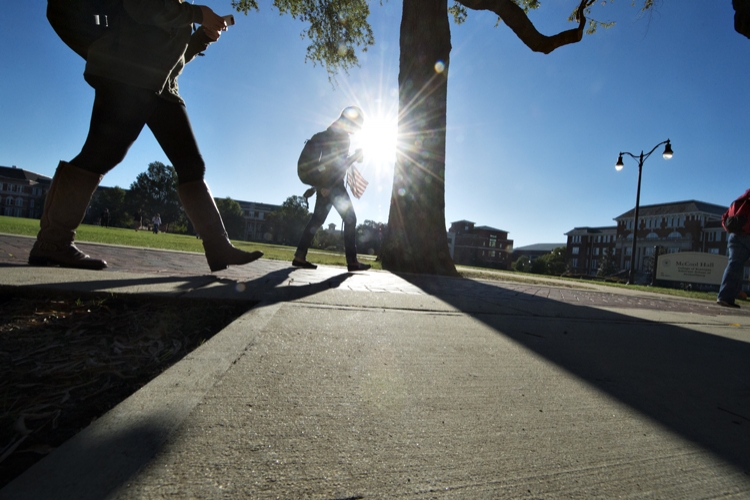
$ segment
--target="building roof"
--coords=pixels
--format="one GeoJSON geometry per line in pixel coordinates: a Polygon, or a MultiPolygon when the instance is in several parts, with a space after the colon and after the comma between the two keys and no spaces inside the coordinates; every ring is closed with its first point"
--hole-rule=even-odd
{"type": "MultiPolygon", "coordinates": [[[[693,214],[698,213],[719,216],[723,215],[727,211],[728,207],[695,200],[684,201],[642,206],[639,207],[639,217],[660,216],[683,214],[693,214]]],[[[613,219],[617,221],[634,217],[635,207],[627,212],[613,219]]]]}
{"type": "Polygon", "coordinates": [[[515,248],[513,252],[551,252],[555,249],[559,247],[565,247],[567,243],[539,243],[515,248]]]}
{"type": "Polygon", "coordinates": [[[22,180],[26,180],[34,182],[50,183],[52,178],[23,169],[18,168],[14,166],[12,167],[0,166],[0,177],[9,179],[22,180]]]}
{"type": "Polygon", "coordinates": [[[479,230],[495,232],[502,232],[507,233],[507,231],[500,229],[495,228],[488,226],[476,226],[475,225],[474,230],[479,230]]]}
{"type": "Polygon", "coordinates": [[[252,202],[240,200],[234,200],[244,209],[251,209],[249,208],[268,211],[274,211],[280,209],[282,205],[276,205],[264,203],[256,202],[252,202]]]}
{"type": "Polygon", "coordinates": [[[609,232],[616,233],[618,227],[614,226],[604,226],[602,227],[577,227],[567,233],[563,233],[567,236],[570,235],[599,234],[609,232]]]}

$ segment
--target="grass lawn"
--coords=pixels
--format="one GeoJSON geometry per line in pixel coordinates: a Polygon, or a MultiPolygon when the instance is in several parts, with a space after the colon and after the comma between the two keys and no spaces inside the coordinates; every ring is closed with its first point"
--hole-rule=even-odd
{"type": "MultiPolygon", "coordinates": [[[[131,228],[105,228],[95,225],[82,224],[77,230],[76,241],[100,243],[129,246],[203,253],[202,241],[193,236],[169,233],[160,233],[156,235],[149,231],[143,230],[137,232],[131,228]]],[[[264,252],[264,258],[278,260],[291,261],[295,251],[294,247],[279,245],[235,240],[231,242],[238,248],[249,251],[259,250],[264,252]]],[[[39,230],[39,220],[24,218],[0,216],[0,233],[32,236],[36,236],[39,230]]],[[[345,254],[339,252],[311,249],[308,255],[309,260],[317,264],[346,266],[345,254]]],[[[359,259],[372,265],[374,269],[382,269],[380,263],[374,261],[374,256],[360,255],[359,259]]]]}

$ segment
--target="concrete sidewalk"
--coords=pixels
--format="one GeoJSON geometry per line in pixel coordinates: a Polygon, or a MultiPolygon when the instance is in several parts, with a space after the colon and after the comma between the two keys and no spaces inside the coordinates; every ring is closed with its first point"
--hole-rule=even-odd
{"type": "Polygon", "coordinates": [[[109,261],[112,267],[100,273],[25,266],[27,240],[0,235],[0,285],[11,286],[261,301],[259,305],[0,491],[0,498],[323,498],[693,498],[750,496],[750,309],[727,310],[705,302],[610,290],[396,275],[385,272],[346,273],[343,268],[295,269],[283,262],[265,260],[210,275],[202,255],[81,244],[82,248],[109,261]]]}

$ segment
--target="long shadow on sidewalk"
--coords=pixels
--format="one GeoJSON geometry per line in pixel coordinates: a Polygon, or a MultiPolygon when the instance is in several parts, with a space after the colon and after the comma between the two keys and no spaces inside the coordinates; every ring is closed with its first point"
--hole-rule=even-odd
{"type": "MultiPolygon", "coordinates": [[[[183,409],[173,403],[159,403],[163,408],[156,412],[145,410],[136,419],[124,417],[128,424],[85,429],[62,446],[63,454],[52,454],[32,467],[27,475],[22,475],[0,491],[0,499],[13,498],[52,498],[84,500],[102,498],[121,487],[160,451],[171,434],[181,423],[181,416],[189,413],[208,388],[205,383],[213,383],[214,379],[208,373],[212,370],[222,372],[239,357],[252,339],[248,335],[235,333],[219,341],[225,345],[215,353],[209,354],[211,369],[206,368],[196,376],[192,368],[181,368],[186,378],[181,384],[195,388],[191,397],[198,398],[183,409]],[[38,481],[38,477],[44,477],[45,481],[38,481]],[[228,349],[226,343],[234,347],[228,349]]],[[[93,293],[109,291],[113,289],[162,284],[181,283],[178,287],[186,291],[211,285],[223,290],[225,296],[257,303],[242,294],[255,289],[254,298],[263,295],[263,305],[267,307],[277,303],[304,298],[339,286],[352,275],[345,271],[320,282],[294,286],[278,286],[286,283],[294,269],[290,266],[246,282],[212,276],[182,277],[154,277],[45,284],[23,287],[30,290],[46,291],[52,289],[75,290],[93,293]]],[[[159,399],[165,397],[158,390],[152,397],[159,399]]],[[[181,370],[179,362],[171,370],[181,370]]],[[[124,418],[118,415],[114,421],[124,418]]],[[[196,357],[193,352],[187,357],[196,357]]]]}
{"type": "MultiPolygon", "coordinates": [[[[352,275],[345,271],[318,282],[292,286],[282,286],[289,284],[290,276],[297,268],[289,267],[274,271],[251,280],[245,281],[208,274],[192,276],[144,276],[132,278],[108,278],[106,273],[94,273],[99,279],[52,282],[24,286],[25,289],[41,291],[54,290],[74,291],[89,293],[112,293],[118,291],[171,298],[180,298],[198,291],[204,291],[201,297],[206,298],[255,302],[262,300],[267,303],[301,299],[339,286],[352,275]]],[[[16,268],[29,266],[0,263],[0,268],[16,268]]]]}
{"type": "Polygon", "coordinates": [[[726,336],[713,335],[670,324],[646,320],[597,308],[571,304],[476,281],[404,275],[404,279],[428,293],[481,321],[501,335],[507,337],[681,436],[701,446],[750,473],[750,342],[727,338],[740,332],[739,325],[726,325],[726,336]]]}

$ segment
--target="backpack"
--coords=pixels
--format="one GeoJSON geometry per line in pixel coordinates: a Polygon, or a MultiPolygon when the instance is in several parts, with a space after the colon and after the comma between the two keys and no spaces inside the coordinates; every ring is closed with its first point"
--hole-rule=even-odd
{"type": "Polygon", "coordinates": [[[722,225],[728,233],[750,234],[750,190],[744,194],[744,195],[732,202],[728,210],[722,215],[722,225]]]}
{"type": "Polygon", "coordinates": [[[91,44],[114,26],[120,13],[122,5],[122,0],[48,0],[47,11],[47,19],[59,37],[72,49],[86,60],[88,51],[91,44]]]}
{"type": "Polygon", "coordinates": [[[328,142],[332,141],[327,130],[313,135],[305,144],[298,160],[298,175],[300,180],[305,184],[313,186],[327,186],[336,180],[336,173],[330,160],[326,157],[330,154],[328,142]]]}

